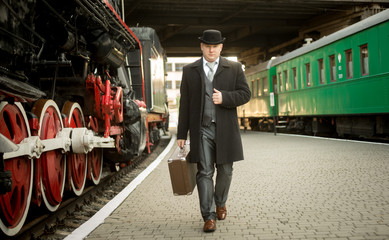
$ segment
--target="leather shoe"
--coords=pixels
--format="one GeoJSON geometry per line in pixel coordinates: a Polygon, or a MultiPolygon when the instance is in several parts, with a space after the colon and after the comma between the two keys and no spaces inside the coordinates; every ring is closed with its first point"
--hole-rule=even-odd
{"type": "Polygon", "coordinates": [[[216,206],[216,211],[218,220],[224,220],[226,217],[227,213],[226,206],[220,207],[216,206]]]}
{"type": "Polygon", "coordinates": [[[216,221],[212,219],[207,220],[204,224],[203,231],[206,232],[212,232],[216,230],[216,221]]]}

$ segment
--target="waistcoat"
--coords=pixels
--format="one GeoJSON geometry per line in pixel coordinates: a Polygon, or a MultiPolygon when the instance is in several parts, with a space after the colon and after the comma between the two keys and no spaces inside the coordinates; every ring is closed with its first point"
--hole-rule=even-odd
{"type": "Polygon", "coordinates": [[[210,81],[206,75],[205,77],[205,82],[204,80],[205,86],[205,94],[204,109],[202,122],[202,126],[206,126],[207,127],[211,125],[211,122],[216,122],[215,106],[212,99],[213,91],[213,85],[211,79],[210,81]]]}

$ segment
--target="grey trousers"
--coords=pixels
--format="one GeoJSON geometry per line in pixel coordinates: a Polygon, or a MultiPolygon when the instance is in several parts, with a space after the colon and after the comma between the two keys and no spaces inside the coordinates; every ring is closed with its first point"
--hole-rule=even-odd
{"type": "Polygon", "coordinates": [[[200,203],[200,208],[202,216],[205,221],[209,219],[216,219],[215,203],[219,207],[223,207],[227,200],[232,177],[233,165],[232,163],[222,164],[215,164],[216,157],[216,152],[215,133],[216,127],[213,122],[210,127],[202,127],[201,132],[202,153],[201,158],[197,165],[198,167],[198,171],[196,176],[196,180],[200,203]],[[213,177],[215,170],[215,165],[217,169],[216,183],[214,187],[213,177]]]}

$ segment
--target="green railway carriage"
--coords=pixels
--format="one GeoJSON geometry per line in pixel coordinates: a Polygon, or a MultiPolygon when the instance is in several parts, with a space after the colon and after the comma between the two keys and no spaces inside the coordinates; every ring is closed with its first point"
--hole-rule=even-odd
{"type": "MultiPolygon", "coordinates": [[[[274,85],[274,91],[276,98],[276,117],[284,117],[288,119],[287,129],[303,130],[310,133],[315,133],[336,131],[340,135],[375,136],[379,135],[388,136],[389,132],[389,10],[386,10],[308,45],[273,60],[267,70],[269,85],[274,85]]],[[[251,109],[249,113],[254,112],[252,104],[258,101],[254,95],[252,99],[245,109],[251,109]]],[[[246,118],[251,117],[246,110],[246,118]]],[[[258,75],[266,73],[258,71],[258,75]]],[[[248,82],[253,81],[248,77],[248,82]]]]}
{"type": "Polygon", "coordinates": [[[270,103],[270,93],[273,92],[273,86],[271,85],[269,80],[271,76],[269,70],[272,60],[270,60],[250,68],[245,71],[246,78],[250,88],[252,96],[250,102],[238,108],[238,115],[244,120],[244,116],[248,116],[247,120],[249,125],[250,125],[251,129],[260,130],[268,129],[272,125],[272,118],[273,114],[270,103]]]}

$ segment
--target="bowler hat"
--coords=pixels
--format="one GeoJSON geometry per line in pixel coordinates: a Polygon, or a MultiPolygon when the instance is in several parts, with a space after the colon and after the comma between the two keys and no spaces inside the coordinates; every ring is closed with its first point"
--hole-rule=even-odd
{"type": "Polygon", "coordinates": [[[223,43],[226,38],[223,38],[220,31],[211,29],[209,30],[205,30],[203,33],[202,37],[199,37],[199,40],[204,43],[209,44],[218,44],[223,43]]]}

